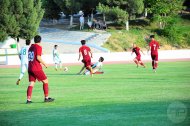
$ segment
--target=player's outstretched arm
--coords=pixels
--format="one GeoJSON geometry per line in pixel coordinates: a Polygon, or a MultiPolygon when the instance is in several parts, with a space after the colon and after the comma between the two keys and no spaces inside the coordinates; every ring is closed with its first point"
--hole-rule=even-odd
{"type": "Polygon", "coordinates": [[[146,54],[141,50],[139,51],[141,51],[144,56],[146,54]]]}
{"type": "Polygon", "coordinates": [[[93,58],[93,55],[91,51],[89,51],[91,55],[91,58],[93,58]]]}
{"type": "Polygon", "coordinates": [[[37,55],[37,60],[47,68],[47,65],[46,64],[42,59],[40,55],[37,55]]]}
{"type": "Polygon", "coordinates": [[[81,52],[79,52],[79,56],[78,61],[80,60],[81,56],[81,52]]]}

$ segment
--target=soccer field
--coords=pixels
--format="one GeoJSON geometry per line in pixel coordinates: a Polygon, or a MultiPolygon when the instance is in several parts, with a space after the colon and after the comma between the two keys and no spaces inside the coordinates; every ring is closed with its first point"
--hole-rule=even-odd
{"type": "Polygon", "coordinates": [[[32,125],[39,126],[190,126],[190,62],[161,62],[156,73],[153,73],[150,66],[147,62],[147,68],[136,68],[135,64],[105,64],[104,67],[105,74],[101,75],[94,75],[94,77],[80,75],[76,75],[81,66],[70,66],[68,72],[59,71],[55,71],[53,67],[49,67],[48,69],[44,69],[47,75],[49,80],[50,96],[56,99],[54,103],[44,103],[43,88],[41,83],[37,82],[33,90],[32,98],[33,104],[25,104],[26,100],[26,92],[28,84],[27,73],[24,77],[19,86],[16,86],[16,82],[20,72],[19,68],[0,68],[0,126],[34,126],[32,125]]]}

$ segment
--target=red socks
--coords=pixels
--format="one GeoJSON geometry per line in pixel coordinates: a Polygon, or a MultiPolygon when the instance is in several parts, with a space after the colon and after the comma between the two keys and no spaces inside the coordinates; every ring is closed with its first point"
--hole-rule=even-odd
{"type": "Polygon", "coordinates": [[[98,71],[93,74],[103,74],[105,72],[100,72],[98,71]]]}
{"type": "Polygon", "coordinates": [[[33,86],[28,86],[27,93],[27,100],[29,100],[30,102],[32,93],[33,87],[33,86]]]}
{"type": "Polygon", "coordinates": [[[49,91],[48,87],[48,83],[44,83],[43,85],[44,95],[46,97],[48,97],[48,91],[49,91]]]}
{"type": "MultiPolygon", "coordinates": [[[[27,100],[31,101],[31,97],[33,88],[33,86],[28,86],[27,93],[27,100]]],[[[48,83],[44,83],[43,85],[44,95],[46,97],[48,97],[48,83]]]]}

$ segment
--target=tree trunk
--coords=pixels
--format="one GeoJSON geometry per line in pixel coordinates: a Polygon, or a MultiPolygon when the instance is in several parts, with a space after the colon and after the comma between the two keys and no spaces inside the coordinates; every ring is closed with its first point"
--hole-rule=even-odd
{"type": "Polygon", "coordinates": [[[106,22],[105,15],[103,12],[103,21],[106,22]]]}
{"type": "Polygon", "coordinates": [[[94,16],[93,18],[93,13],[91,13],[91,21],[93,21],[93,20],[94,16]]]}
{"type": "Polygon", "coordinates": [[[126,24],[126,30],[129,31],[129,21],[127,19],[126,24]]]}
{"type": "Polygon", "coordinates": [[[147,8],[145,8],[145,15],[143,16],[147,17],[147,8]]]}
{"type": "Polygon", "coordinates": [[[70,18],[70,26],[74,25],[73,24],[73,15],[71,15],[70,18]]]}

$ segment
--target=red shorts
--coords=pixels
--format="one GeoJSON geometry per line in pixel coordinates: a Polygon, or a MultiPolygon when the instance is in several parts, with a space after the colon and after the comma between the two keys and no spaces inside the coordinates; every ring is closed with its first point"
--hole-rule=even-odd
{"type": "Polygon", "coordinates": [[[29,81],[29,82],[33,81],[36,82],[36,78],[39,82],[40,81],[47,79],[46,75],[45,74],[42,70],[38,71],[28,71],[29,81]]]}
{"type": "Polygon", "coordinates": [[[136,56],[136,59],[139,61],[141,61],[141,55],[137,55],[139,56],[136,56]]]}
{"type": "Polygon", "coordinates": [[[91,66],[91,59],[83,59],[82,61],[87,69],[88,66],[91,66]]]}
{"type": "Polygon", "coordinates": [[[158,61],[158,54],[151,54],[151,56],[152,60],[157,61],[158,61]]]}

